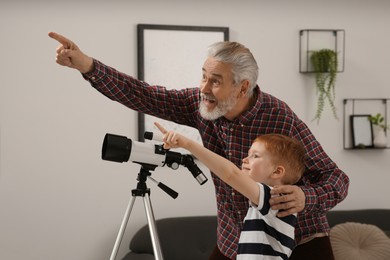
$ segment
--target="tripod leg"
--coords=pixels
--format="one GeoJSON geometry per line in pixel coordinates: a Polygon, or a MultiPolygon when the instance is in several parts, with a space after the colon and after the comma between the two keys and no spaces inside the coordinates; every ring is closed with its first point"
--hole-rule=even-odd
{"type": "Polygon", "coordinates": [[[125,231],[130,215],[136,198],[137,197],[133,196],[132,201],[131,199],[128,205],[123,219],[121,224],[120,229],[118,233],[114,247],[111,254],[110,260],[115,260],[125,231]]]}
{"type": "Polygon", "coordinates": [[[156,260],[163,260],[163,258],[160,243],[158,237],[155,220],[151,204],[150,198],[148,194],[145,194],[144,198],[144,202],[147,219],[152,242],[155,259],[156,260]]]}

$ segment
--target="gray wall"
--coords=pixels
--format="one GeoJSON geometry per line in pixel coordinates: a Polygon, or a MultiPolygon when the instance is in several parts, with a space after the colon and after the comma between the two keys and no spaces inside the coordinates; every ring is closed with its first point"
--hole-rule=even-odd
{"type": "MultiPolygon", "coordinates": [[[[388,80],[390,35],[388,31],[390,2],[385,0],[363,1],[316,1],[310,0],[288,1],[232,1],[228,0],[212,1],[139,0],[131,1],[74,1],[21,1],[2,0],[0,6],[0,258],[8,260],[25,259],[60,259],[101,260],[109,258],[121,220],[135,184],[139,167],[133,163],[119,164],[100,160],[101,145],[105,133],[110,132],[136,138],[136,113],[107,99],[89,86],[76,71],[55,65],[55,50],[58,44],[47,37],[47,31],[57,31],[71,38],[88,54],[129,74],[136,75],[136,23],[189,25],[226,26],[230,28],[231,40],[239,41],[251,48],[260,65],[259,83],[262,89],[275,95],[289,103],[299,116],[306,121],[329,154],[350,177],[351,182],[349,197],[336,208],[343,209],[368,208],[389,208],[389,150],[351,151],[344,150],[342,144],[342,120],[336,121],[328,110],[318,125],[313,121],[316,100],[313,77],[299,73],[298,32],[302,29],[346,29],[346,53],[345,72],[340,74],[337,83],[337,98],[338,114],[342,119],[342,99],[354,97],[369,98],[383,97],[390,98],[388,80]]],[[[152,176],[179,191],[179,198],[173,200],[153,184],[148,183],[152,190],[151,198],[156,218],[185,215],[215,215],[215,202],[212,181],[200,187],[186,170],[174,171],[159,167],[152,176]]],[[[120,252],[122,257],[133,232],[146,222],[142,200],[138,199],[134,208],[120,252]]]]}

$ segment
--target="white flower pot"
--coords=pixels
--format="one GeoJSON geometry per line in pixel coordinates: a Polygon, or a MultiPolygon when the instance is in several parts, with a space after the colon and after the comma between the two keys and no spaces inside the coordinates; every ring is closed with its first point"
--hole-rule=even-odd
{"type": "Polygon", "coordinates": [[[374,129],[376,130],[374,133],[374,139],[373,141],[374,147],[379,148],[385,148],[387,145],[387,139],[386,134],[383,128],[378,127],[378,128],[374,129]]]}

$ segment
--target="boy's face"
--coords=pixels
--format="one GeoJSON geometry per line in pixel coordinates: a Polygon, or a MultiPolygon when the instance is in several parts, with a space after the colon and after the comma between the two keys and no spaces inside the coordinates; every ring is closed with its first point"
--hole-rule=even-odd
{"type": "Polygon", "coordinates": [[[270,179],[271,174],[275,171],[276,167],[272,162],[270,153],[266,149],[262,142],[254,142],[251,147],[248,153],[248,156],[243,159],[242,167],[242,171],[246,174],[248,174],[251,178],[257,182],[261,182],[266,184],[271,185],[271,183],[267,183],[270,179]]]}

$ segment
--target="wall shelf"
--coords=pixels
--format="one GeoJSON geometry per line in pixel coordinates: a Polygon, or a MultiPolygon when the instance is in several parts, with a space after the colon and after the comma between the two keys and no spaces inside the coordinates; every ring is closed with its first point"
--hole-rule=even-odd
{"type": "Polygon", "coordinates": [[[310,53],[313,51],[317,51],[323,49],[329,49],[333,50],[337,53],[338,67],[338,72],[344,72],[345,50],[345,30],[335,29],[305,29],[299,31],[300,37],[300,52],[299,50],[300,58],[300,73],[313,73],[315,72],[310,60],[310,53]]]}
{"type": "Polygon", "coordinates": [[[362,115],[375,115],[380,112],[384,117],[384,122],[386,126],[389,122],[390,108],[390,99],[386,98],[349,98],[343,100],[344,107],[343,108],[343,146],[345,150],[377,150],[390,149],[388,141],[387,147],[382,148],[374,147],[354,147],[352,139],[352,130],[350,120],[351,116],[362,115]]]}

